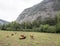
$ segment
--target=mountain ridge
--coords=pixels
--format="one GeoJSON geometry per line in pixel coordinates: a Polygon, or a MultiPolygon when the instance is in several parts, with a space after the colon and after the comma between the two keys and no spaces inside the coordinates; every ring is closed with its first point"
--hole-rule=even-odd
{"type": "Polygon", "coordinates": [[[9,22],[2,19],[0,19],[0,24],[5,24],[9,23],[9,22]]]}
{"type": "Polygon", "coordinates": [[[42,2],[31,7],[26,9],[20,14],[16,20],[16,22],[20,23],[24,22],[28,22],[26,21],[31,22],[32,22],[38,18],[38,17],[42,17],[42,20],[44,20],[44,19],[49,17],[54,18],[57,13],[57,11],[60,11],[60,6],[59,8],[60,4],[60,0],[43,0],[42,2]]]}

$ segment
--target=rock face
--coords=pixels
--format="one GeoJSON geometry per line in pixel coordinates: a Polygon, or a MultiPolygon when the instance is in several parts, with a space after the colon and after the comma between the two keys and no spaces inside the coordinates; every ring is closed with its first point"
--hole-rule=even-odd
{"type": "Polygon", "coordinates": [[[26,9],[20,14],[16,20],[16,22],[20,23],[24,22],[28,22],[26,21],[30,22],[34,21],[34,20],[42,18],[40,19],[44,20],[44,18],[46,18],[51,17],[51,18],[55,17],[55,16],[58,10],[59,12],[60,8],[60,0],[43,0],[41,3],[37,4],[32,7],[26,9]]]}
{"type": "Polygon", "coordinates": [[[0,24],[5,24],[10,23],[4,20],[0,19],[0,24]]]}

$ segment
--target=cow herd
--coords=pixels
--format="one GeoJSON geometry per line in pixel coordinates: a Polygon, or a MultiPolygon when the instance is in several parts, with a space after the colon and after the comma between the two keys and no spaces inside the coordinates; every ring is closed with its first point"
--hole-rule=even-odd
{"type": "MultiPolygon", "coordinates": [[[[22,40],[27,38],[27,36],[25,35],[19,35],[19,40],[22,40]]],[[[30,34],[29,37],[32,39],[34,39],[34,35],[30,34]]],[[[11,36],[17,35],[16,34],[18,33],[14,33],[14,35],[12,32],[11,36]]],[[[5,37],[9,38],[10,36],[8,35],[5,37]]]]}

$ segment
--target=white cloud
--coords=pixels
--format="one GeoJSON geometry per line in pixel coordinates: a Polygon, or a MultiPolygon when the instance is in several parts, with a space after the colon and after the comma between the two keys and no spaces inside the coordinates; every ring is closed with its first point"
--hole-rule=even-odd
{"type": "Polygon", "coordinates": [[[43,0],[0,0],[0,19],[5,19],[3,20],[11,21],[15,20],[18,16],[24,9],[32,6],[40,2],[41,1],[43,0]]]}

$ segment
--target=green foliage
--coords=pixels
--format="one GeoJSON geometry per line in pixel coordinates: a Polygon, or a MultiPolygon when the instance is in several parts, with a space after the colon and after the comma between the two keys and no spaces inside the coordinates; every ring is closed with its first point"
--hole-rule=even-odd
{"type": "Polygon", "coordinates": [[[46,25],[42,25],[40,26],[41,32],[43,32],[54,33],[56,32],[56,27],[54,26],[49,26],[47,23],[46,25]]]}
{"type": "Polygon", "coordinates": [[[23,22],[25,23],[20,24],[22,30],[23,29],[32,29],[32,24],[28,22],[23,22]]]}
{"type": "Polygon", "coordinates": [[[3,24],[1,28],[3,29],[1,30],[6,30],[6,24],[3,24]]]}
{"type": "Polygon", "coordinates": [[[42,32],[55,33],[60,33],[60,11],[59,14],[57,16],[56,15],[54,19],[51,18],[51,15],[49,18],[45,18],[44,22],[43,20],[42,22],[40,17],[39,16],[40,19],[38,19],[32,22],[33,23],[28,22],[24,22],[20,24],[15,22],[15,21],[8,24],[5,24],[1,25],[0,23],[0,30],[9,30],[13,31],[11,30],[16,31],[25,31],[38,32],[42,32]]]}
{"type": "Polygon", "coordinates": [[[56,33],[56,27],[54,26],[50,26],[47,28],[47,32],[50,33],[56,33]]]}
{"type": "Polygon", "coordinates": [[[47,32],[47,28],[50,26],[47,24],[45,25],[41,25],[40,27],[42,32],[47,32]]]}
{"type": "Polygon", "coordinates": [[[0,31],[2,28],[2,24],[0,24],[0,31]]]}
{"type": "Polygon", "coordinates": [[[57,22],[56,26],[58,34],[60,31],[60,11],[57,16],[57,22]]]}
{"type": "Polygon", "coordinates": [[[32,23],[32,27],[35,28],[39,27],[40,24],[39,21],[33,21],[32,23]]]}
{"type": "Polygon", "coordinates": [[[26,22],[25,25],[25,29],[32,29],[32,24],[28,22],[26,22]]]}
{"type": "Polygon", "coordinates": [[[21,24],[14,22],[12,22],[6,25],[7,26],[6,30],[19,30],[17,29],[21,27],[19,25],[21,24]]]}
{"type": "Polygon", "coordinates": [[[35,32],[41,32],[41,29],[39,28],[33,28],[32,31],[35,32]]]}
{"type": "Polygon", "coordinates": [[[46,24],[52,25],[56,25],[56,16],[55,18],[49,17],[47,19],[46,17],[43,23],[46,24]]]}

